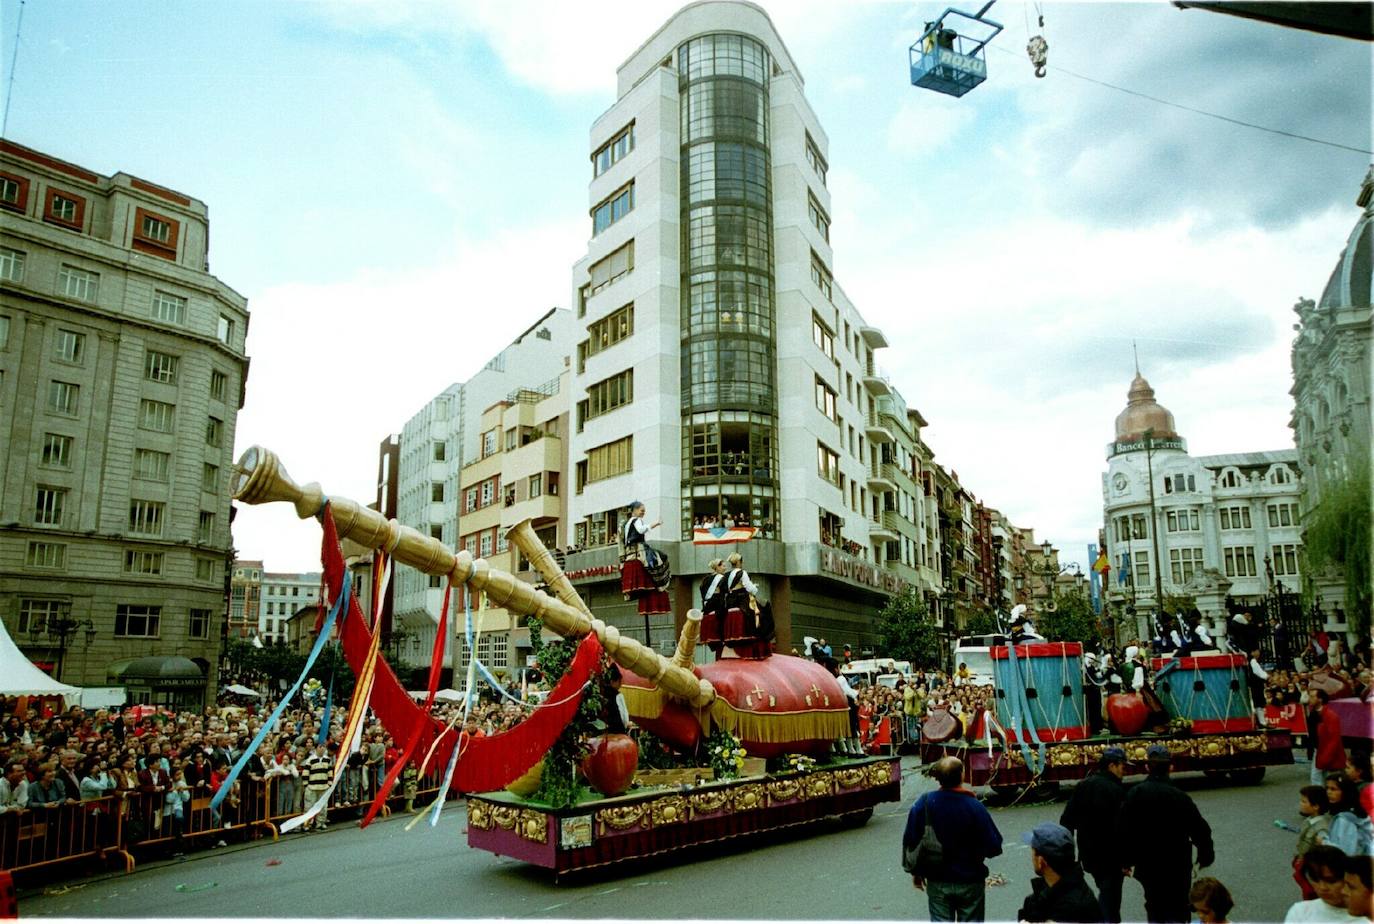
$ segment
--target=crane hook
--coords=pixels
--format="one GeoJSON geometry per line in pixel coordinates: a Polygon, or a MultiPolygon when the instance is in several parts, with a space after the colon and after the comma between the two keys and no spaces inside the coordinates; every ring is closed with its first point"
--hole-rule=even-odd
{"type": "Polygon", "coordinates": [[[1027,52],[1034,69],[1036,78],[1044,78],[1047,63],[1048,43],[1040,34],[1031,38],[1027,45],[1027,52]]]}

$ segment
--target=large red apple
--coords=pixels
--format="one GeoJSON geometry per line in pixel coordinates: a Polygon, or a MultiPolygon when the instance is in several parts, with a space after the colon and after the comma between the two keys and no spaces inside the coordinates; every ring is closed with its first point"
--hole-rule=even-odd
{"type": "Polygon", "coordinates": [[[616,796],[628,790],[636,772],[638,760],[638,745],[631,736],[620,734],[607,734],[589,740],[590,752],[583,762],[581,768],[583,774],[594,789],[606,796],[616,796]]]}
{"type": "Polygon", "coordinates": [[[1149,710],[1139,693],[1120,693],[1110,695],[1107,700],[1107,713],[1110,726],[1119,735],[1136,735],[1143,729],[1149,717],[1149,710]]]}

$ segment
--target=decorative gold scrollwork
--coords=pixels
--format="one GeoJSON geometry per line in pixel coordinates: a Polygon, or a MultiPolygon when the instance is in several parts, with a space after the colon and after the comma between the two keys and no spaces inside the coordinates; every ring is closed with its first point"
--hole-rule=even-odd
{"type": "Polygon", "coordinates": [[[770,803],[776,803],[790,801],[799,797],[803,790],[803,783],[801,779],[795,778],[771,781],[766,784],[766,790],[770,803]]]}
{"type": "Polygon", "coordinates": [[[864,767],[851,767],[834,770],[834,777],[839,787],[849,789],[860,787],[864,782],[866,771],[864,767]]]}
{"type": "Polygon", "coordinates": [[[652,824],[658,826],[680,823],[687,820],[689,811],[687,800],[681,796],[675,795],[655,800],[649,804],[652,824]]]}
{"type": "Polygon", "coordinates": [[[746,811],[761,807],[764,803],[765,793],[763,784],[752,783],[737,787],[732,792],[732,803],[735,811],[746,811]]]}
{"type": "Polygon", "coordinates": [[[829,771],[823,771],[806,776],[803,781],[804,798],[819,798],[833,794],[834,784],[833,774],[829,771]]]}
{"type": "Polygon", "coordinates": [[[1004,752],[1008,765],[1014,767],[1021,767],[1025,765],[1025,760],[1024,756],[1019,749],[1011,749],[1004,752]]]}
{"type": "Polygon", "coordinates": [[[492,816],[496,826],[503,830],[514,830],[523,810],[508,806],[499,805],[492,808],[492,816]]]}
{"type": "Polygon", "coordinates": [[[1198,757],[1209,758],[1228,756],[1229,749],[1225,740],[1214,735],[1197,740],[1194,744],[1194,752],[1198,757]]]}
{"type": "Polygon", "coordinates": [[[723,810],[727,813],[732,810],[730,804],[731,795],[729,789],[717,789],[693,793],[688,796],[689,808],[693,815],[710,814],[723,810]]]}
{"type": "Polygon", "coordinates": [[[1187,757],[1191,756],[1193,752],[1193,742],[1187,739],[1170,739],[1166,744],[1172,758],[1187,757]]]}
{"type": "Polygon", "coordinates": [[[546,843],[548,838],[548,823],[547,816],[540,812],[533,810],[526,809],[521,811],[517,829],[519,836],[526,840],[541,844],[546,843]]]}
{"type": "Polygon", "coordinates": [[[1233,739],[1233,743],[1236,750],[1240,752],[1254,752],[1264,750],[1267,744],[1266,736],[1262,735],[1245,735],[1233,739]]]}
{"type": "Polygon", "coordinates": [[[484,801],[469,799],[467,815],[469,826],[481,830],[489,830],[493,827],[492,806],[484,801]]]}
{"type": "Polygon", "coordinates": [[[638,804],[601,809],[596,813],[597,820],[601,825],[601,833],[605,833],[606,826],[619,830],[625,830],[647,821],[646,827],[652,825],[652,819],[649,815],[649,803],[639,803],[638,804]]]}
{"type": "Polygon", "coordinates": [[[1149,742],[1137,741],[1126,743],[1125,748],[1128,760],[1137,763],[1143,763],[1147,761],[1149,742]]]}
{"type": "Polygon", "coordinates": [[[1050,748],[1048,752],[1048,764],[1052,767],[1078,766],[1083,758],[1078,745],[1066,744],[1068,745],[1057,745],[1050,748]]]}
{"type": "Polygon", "coordinates": [[[885,762],[881,762],[868,765],[866,769],[866,776],[865,783],[866,787],[875,787],[885,785],[891,782],[891,765],[885,762]]]}
{"type": "Polygon", "coordinates": [[[1095,764],[1099,762],[1107,745],[1093,744],[1081,746],[1081,752],[1085,763],[1090,764],[1095,764]]]}

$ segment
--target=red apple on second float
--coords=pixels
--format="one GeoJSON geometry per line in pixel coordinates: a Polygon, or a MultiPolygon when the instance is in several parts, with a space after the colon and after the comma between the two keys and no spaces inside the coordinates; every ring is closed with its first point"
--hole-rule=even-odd
{"type": "Polygon", "coordinates": [[[1118,735],[1136,735],[1143,729],[1149,716],[1149,710],[1138,693],[1121,693],[1110,695],[1107,700],[1107,713],[1110,726],[1118,735]]]}
{"type": "Polygon", "coordinates": [[[590,752],[581,765],[582,772],[592,787],[605,796],[614,796],[627,792],[634,778],[638,761],[638,745],[631,736],[620,734],[607,734],[589,740],[590,752]]]}

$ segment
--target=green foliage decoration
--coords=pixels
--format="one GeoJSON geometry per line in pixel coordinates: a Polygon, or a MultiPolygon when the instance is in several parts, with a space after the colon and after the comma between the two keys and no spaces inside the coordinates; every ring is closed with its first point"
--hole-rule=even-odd
{"type": "Polygon", "coordinates": [[[1367,637],[1370,627],[1372,583],[1371,564],[1371,470],[1368,447],[1352,446],[1345,475],[1330,480],[1323,487],[1317,504],[1308,516],[1303,535],[1303,550],[1309,571],[1328,569],[1342,572],[1344,576],[1346,605],[1352,629],[1359,637],[1367,637]]]}
{"type": "MultiPolygon", "coordinates": [[[[608,662],[603,655],[602,662],[594,672],[592,682],[584,692],[578,708],[572,719],[544,756],[541,784],[531,799],[556,808],[567,808],[579,802],[586,789],[578,780],[577,768],[588,753],[587,739],[605,727],[600,717],[606,704],[614,695],[609,686],[608,662]]],[[[580,643],[581,639],[563,639],[548,644],[542,641],[542,621],[530,616],[526,622],[530,632],[531,644],[538,666],[552,689],[567,671],[580,643]]]]}

